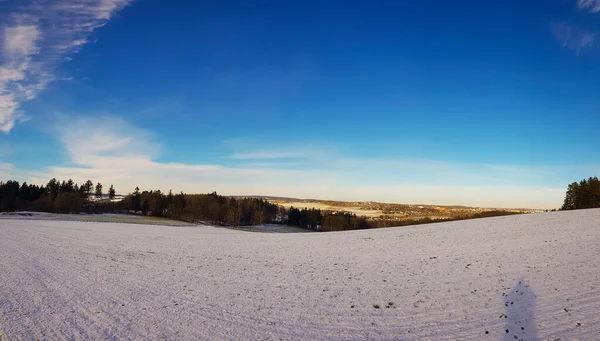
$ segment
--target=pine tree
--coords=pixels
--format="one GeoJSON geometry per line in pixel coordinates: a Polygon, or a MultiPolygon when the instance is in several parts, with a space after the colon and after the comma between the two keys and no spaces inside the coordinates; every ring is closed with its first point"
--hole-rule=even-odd
{"type": "Polygon", "coordinates": [[[579,187],[579,183],[573,182],[568,187],[563,204],[562,208],[560,209],[565,210],[569,210],[576,209],[576,200],[578,196],[579,187]]]}
{"type": "Polygon", "coordinates": [[[102,192],[102,188],[103,188],[102,184],[98,182],[95,188],[95,194],[96,198],[100,199],[101,198],[103,193],[102,192]]]}
{"type": "Polygon", "coordinates": [[[136,213],[141,210],[140,200],[140,196],[139,187],[136,187],[132,197],[132,208],[136,213]]]}
{"type": "Polygon", "coordinates": [[[87,197],[91,195],[92,193],[93,187],[93,183],[91,180],[87,180],[85,184],[83,185],[84,189],[84,195],[87,197]]]}
{"type": "Polygon", "coordinates": [[[596,177],[591,177],[588,179],[582,179],[579,183],[575,182],[571,183],[568,187],[563,204],[561,208],[563,210],[567,210],[591,208],[596,208],[600,207],[600,180],[596,177]]]}
{"type": "Polygon", "coordinates": [[[60,184],[56,178],[52,178],[48,183],[46,187],[47,187],[47,192],[51,194],[53,200],[58,195],[60,188],[60,184]]]}
{"type": "Polygon", "coordinates": [[[112,183],[110,188],[109,189],[109,193],[108,191],[109,197],[111,200],[114,199],[115,195],[115,191],[113,186],[112,183]]]}
{"type": "Polygon", "coordinates": [[[148,209],[149,211],[149,205],[148,200],[149,199],[145,198],[142,204],[141,210],[143,215],[147,215],[148,209]]]}

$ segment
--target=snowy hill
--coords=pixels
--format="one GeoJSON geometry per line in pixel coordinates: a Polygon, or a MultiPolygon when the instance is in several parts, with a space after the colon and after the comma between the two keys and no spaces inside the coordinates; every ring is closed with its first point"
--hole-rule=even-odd
{"type": "Polygon", "coordinates": [[[316,234],[276,234],[256,233],[209,227],[172,227],[82,222],[71,222],[0,219],[0,331],[9,339],[158,339],[181,340],[205,339],[250,340],[256,339],[411,340],[597,340],[600,329],[600,209],[568,212],[554,212],[385,229],[316,234]]]}

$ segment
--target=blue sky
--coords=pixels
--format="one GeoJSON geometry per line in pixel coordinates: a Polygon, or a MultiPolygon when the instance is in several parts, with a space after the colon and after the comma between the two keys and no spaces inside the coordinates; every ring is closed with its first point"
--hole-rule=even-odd
{"type": "Polygon", "coordinates": [[[45,184],[52,177],[114,184],[119,193],[128,193],[135,187],[191,192],[217,192],[235,195],[269,195],[329,199],[513,207],[559,207],[568,183],[600,173],[600,155],[597,151],[600,122],[600,0],[464,1],[273,1],[44,0],[35,2],[0,0],[0,177],[45,184]]]}

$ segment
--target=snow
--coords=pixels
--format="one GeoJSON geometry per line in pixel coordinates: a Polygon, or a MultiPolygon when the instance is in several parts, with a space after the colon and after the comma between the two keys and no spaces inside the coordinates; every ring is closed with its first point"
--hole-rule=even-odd
{"type": "Polygon", "coordinates": [[[9,340],[29,339],[56,340],[62,339],[243,340],[263,339],[270,340],[318,339],[345,340],[516,340],[596,340],[600,330],[600,209],[569,212],[556,212],[372,230],[332,233],[256,233],[205,226],[193,227],[174,227],[109,223],[16,219],[0,219],[0,334],[9,340]]]}
{"type": "Polygon", "coordinates": [[[22,219],[45,220],[70,221],[87,222],[106,222],[119,223],[138,224],[155,225],[178,226],[194,226],[194,224],[165,218],[149,216],[107,213],[95,214],[80,213],[68,214],[37,212],[19,211],[17,212],[0,212],[0,219],[22,219]]]}

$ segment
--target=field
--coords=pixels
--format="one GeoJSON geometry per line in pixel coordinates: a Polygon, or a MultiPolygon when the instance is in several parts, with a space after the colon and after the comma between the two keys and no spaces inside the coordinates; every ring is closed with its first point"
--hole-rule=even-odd
{"type": "Polygon", "coordinates": [[[90,222],[124,223],[131,224],[154,225],[173,226],[194,226],[194,225],[186,222],[151,216],[147,216],[120,214],[63,214],[39,212],[0,212],[0,223],[2,223],[2,219],[40,220],[63,221],[90,222]]]}
{"type": "Polygon", "coordinates": [[[257,233],[205,226],[170,226],[26,219],[0,219],[0,339],[83,340],[185,340],[204,339],[227,340],[298,340],[302,339],[343,340],[597,340],[600,328],[600,209],[566,212],[551,212],[395,228],[328,233],[257,233]]]}
{"type": "Polygon", "coordinates": [[[361,208],[359,205],[355,206],[345,206],[332,202],[324,203],[326,202],[308,201],[296,201],[268,200],[271,202],[279,205],[284,207],[288,209],[291,207],[299,208],[300,209],[305,208],[312,209],[310,208],[318,209],[326,211],[343,211],[353,213],[359,216],[373,217],[377,217],[383,214],[381,210],[371,209],[373,210],[365,209],[361,208]]]}
{"type": "Polygon", "coordinates": [[[425,218],[429,218],[434,220],[463,218],[487,212],[502,211],[517,213],[532,213],[541,212],[541,210],[520,208],[514,209],[485,208],[481,207],[449,206],[404,204],[375,202],[351,202],[324,200],[269,197],[262,197],[273,203],[288,208],[293,207],[301,209],[305,208],[310,209],[318,209],[326,211],[343,211],[366,217],[373,220],[383,219],[393,221],[412,221],[425,218]]]}

